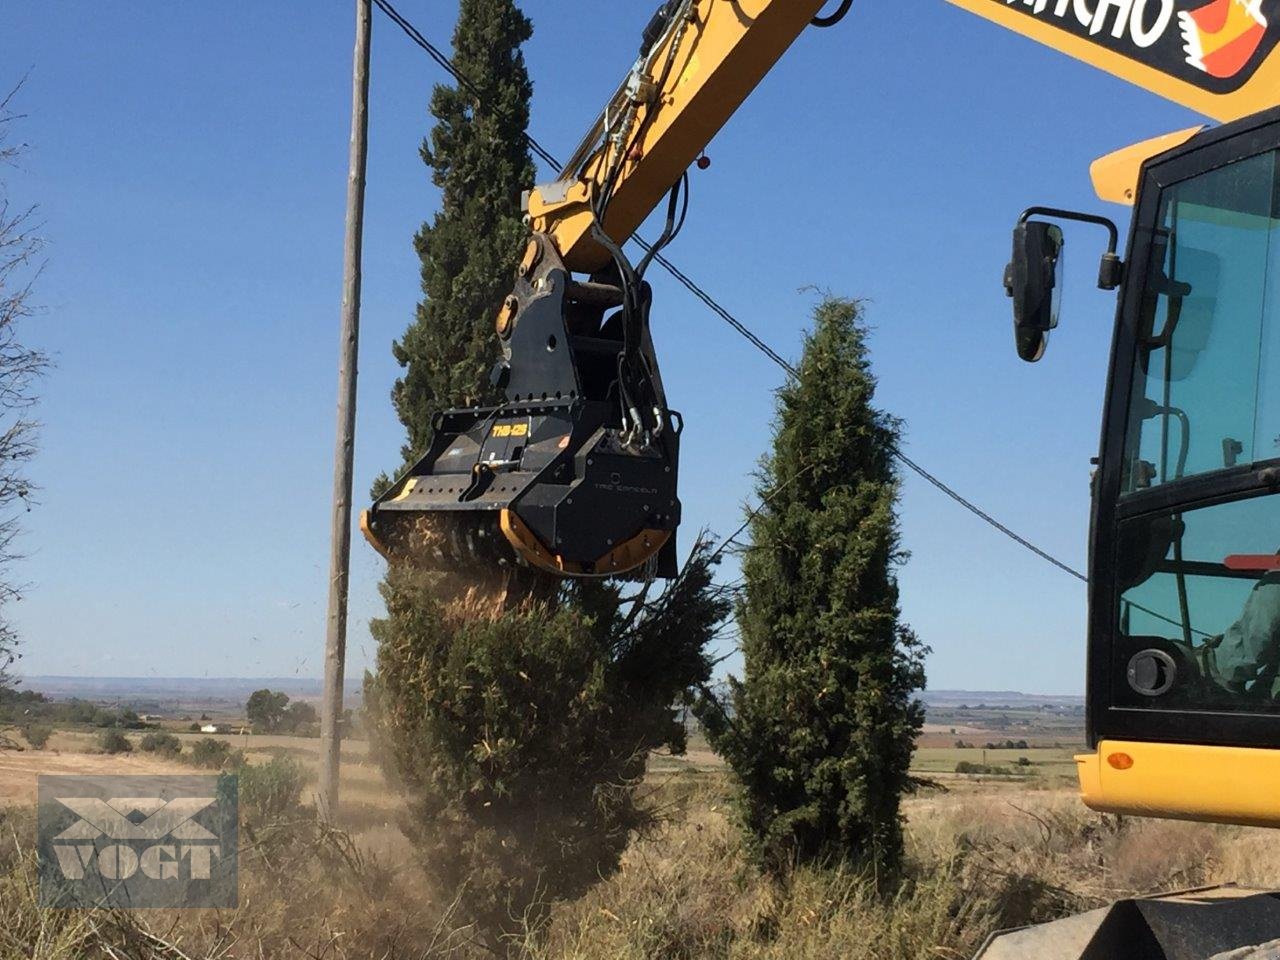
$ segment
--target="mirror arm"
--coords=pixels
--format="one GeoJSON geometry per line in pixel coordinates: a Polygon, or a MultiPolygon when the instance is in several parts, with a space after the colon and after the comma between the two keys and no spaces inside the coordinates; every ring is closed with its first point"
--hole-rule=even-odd
{"type": "Polygon", "coordinates": [[[1106,217],[1050,207],[1031,207],[1024,211],[1017,222],[1024,223],[1033,216],[1042,216],[1088,223],[1102,226],[1108,230],[1109,236],[1108,253],[1115,254],[1118,246],[1118,229],[1115,223],[1106,217]]]}
{"type": "Polygon", "coordinates": [[[1123,276],[1123,263],[1117,255],[1119,236],[1118,229],[1114,221],[1102,216],[1057,208],[1036,206],[1029,208],[1022,213],[1018,222],[1024,223],[1034,216],[1039,216],[1093,224],[1106,228],[1109,235],[1108,246],[1100,265],[1098,285],[1100,289],[1113,290],[1119,286],[1123,276]]]}

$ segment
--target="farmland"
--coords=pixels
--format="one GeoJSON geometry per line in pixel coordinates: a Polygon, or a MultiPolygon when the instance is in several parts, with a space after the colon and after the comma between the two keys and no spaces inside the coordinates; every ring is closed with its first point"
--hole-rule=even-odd
{"type": "MultiPolygon", "coordinates": [[[[725,769],[695,732],[686,756],[653,756],[646,787],[650,801],[663,812],[657,831],[635,838],[619,871],[579,900],[556,905],[546,925],[516,947],[527,960],[664,960],[671,957],[777,960],[796,956],[866,960],[966,957],[991,930],[1060,916],[1131,894],[1230,880],[1263,884],[1278,865],[1268,832],[1252,829],[1105,817],[1082,809],[1071,790],[1072,752],[1079,747],[1079,727],[1035,707],[1006,705],[964,724],[945,708],[933,708],[922,744],[953,743],[918,747],[912,772],[930,784],[906,801],[909,881],[889,904],[869,893],[863,877],[803,869],[783,888],[753,867],[733,822],[731,786],[725,769]],[[969,775],[954,772],[964,762],[1008,769],[1008,773],[969,775]],[[1026,738],[1026,748],[994,745],[1026,738]]],[[[251,847],[242,855],[241,906],[235,910],[116,917],[108,937],[117,944],[136,934],[152,945],[145,957],[248,957],[261,955],[363,959],[395,955],[437,960],[471,960],[490,955],[450,913],[449,896],[427,883],[400,829],[400,800],[384,782],[362,739],[344,744],[342,841],[319,835],[265,858],[251,847]]],[[[29,848],[35,777],[42,773],[192,773],[182,760],[161,760],[141,753],[110,757],[97,752],[95,730],[76,728],[56,731],[45,750],[0,753],[0,816],[10,848],[0,855],[0,920],[17,924],[38,913],[22,903],[32,890],[22,851],[29,848]]],[[[219,737],[254,763],[289,755],[314,772],[318,762],[317,739],[232,733],[219,737]]],[[[96,949],[92,924],[74,933],[45,929],[47,957],[111,956],[96,949]]],[[[164,721],[188,749],[204,735],[187,732],[180,717],[164,721]]],[[[228,704],[220,719],[232,725],[240,720],[228,704]]]]}

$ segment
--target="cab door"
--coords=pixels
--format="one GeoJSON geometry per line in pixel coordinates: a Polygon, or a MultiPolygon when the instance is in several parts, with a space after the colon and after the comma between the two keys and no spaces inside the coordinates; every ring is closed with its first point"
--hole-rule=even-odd
{"type": "Polygon", "coordinates": [[[1126,741],[1280,749],[1280,269],[1280,112],[1272,111],[1208,132],[1150,163],[1143,174],[1130,242],[1129,270],[1118,318],[1095,498],[1090,563],[1089,742],[1126,741]]]}

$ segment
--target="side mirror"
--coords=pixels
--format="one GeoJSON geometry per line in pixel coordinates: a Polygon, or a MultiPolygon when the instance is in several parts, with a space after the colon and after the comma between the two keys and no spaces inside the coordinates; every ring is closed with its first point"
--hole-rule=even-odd
{"type": "Polygon", "coordinates": [[[1064,239],[1062,230],[1056,225],[1040,221],[1024,220],[1014,228],[1012,260],[1005,269],[1004,284],[1007,295],[1013,300],[1015,341],[1019,358],[1029,362],[1037,361],[1044,355],[1050,331],[1058,325],[1061,300],[1064,239]]]}

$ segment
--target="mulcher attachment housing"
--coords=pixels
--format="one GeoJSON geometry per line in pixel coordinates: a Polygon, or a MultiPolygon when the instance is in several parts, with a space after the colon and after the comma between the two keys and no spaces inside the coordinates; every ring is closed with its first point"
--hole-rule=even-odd
{"type": "Polygon", "coordinates": [[[505,353],[493,376],[509,399],[497,407],[450,410],[438,416],[430,450],[367,511],[361,523],[367,537],[388,558],[453,568],[471,563],[496,564],[518,561],[558,577],[675,576],[675,533],[680,517],[677,484],[680,417],[667,410],[648,332],[648,290],[642,291],[643,314],[629,330],[621,309],[627,292],[607,276],[575,284],[545,236],[534,235],[518,270],[516,289],[504,304],[496,323],[505,353]],[[631,336],[631,364],[621,359],[631,336]],[[646,374],[637,385],[633,370],[646,374]]]}

